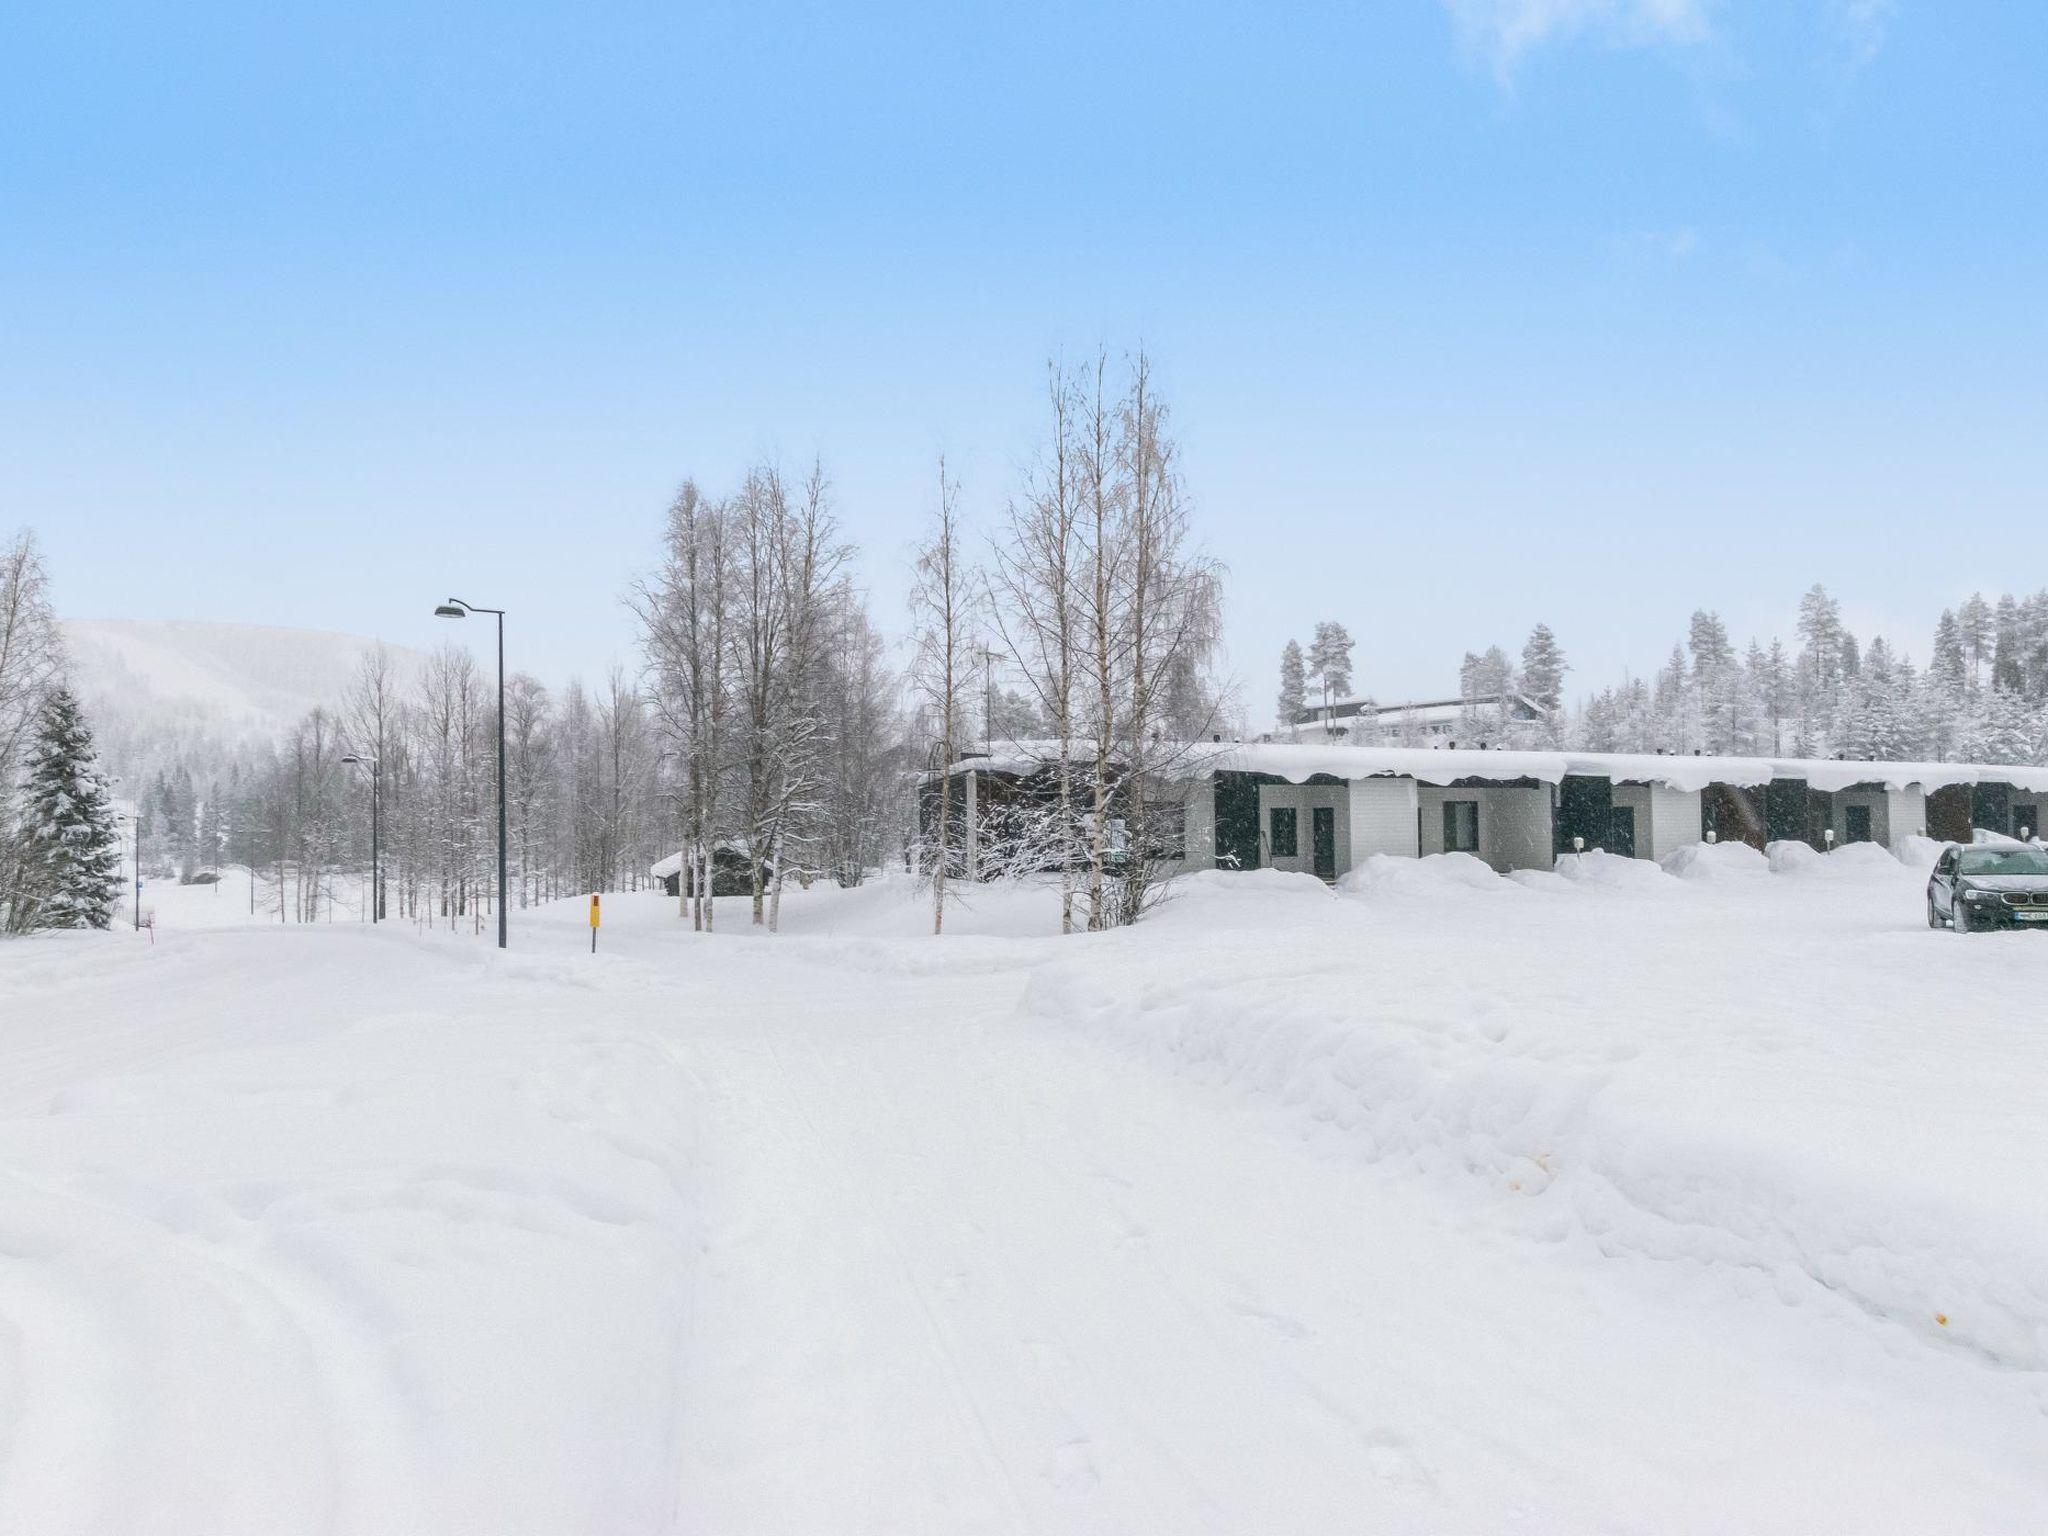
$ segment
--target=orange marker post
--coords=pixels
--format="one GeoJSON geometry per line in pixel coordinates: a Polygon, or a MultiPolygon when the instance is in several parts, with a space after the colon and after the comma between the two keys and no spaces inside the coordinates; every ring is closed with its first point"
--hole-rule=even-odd
{"type": "Polygon", "coordinates": [[[591,930],[591,952],[595,954],[597,945],[597,935],[601,920],[600,896],[594,892],[590,899],[589,925],[591,930]]]}

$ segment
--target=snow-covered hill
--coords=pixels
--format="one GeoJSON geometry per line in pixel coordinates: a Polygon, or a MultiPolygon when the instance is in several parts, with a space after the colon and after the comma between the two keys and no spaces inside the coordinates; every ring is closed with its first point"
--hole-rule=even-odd
{"type": "MultiPolygon", "coordinates": [[[[228,751],[278,734],[315,705],[337,705],[364,656],[380,643],[365,637],[321,631],[218,622],[143,620],[68,620],[62,625],[74,684],[111,760],[122,759],[132,766],[166,746],[212,743],[228,751]]],[[[408,671],[422,658],[404,647],[387,647],[402,670],[408,671]]]]}

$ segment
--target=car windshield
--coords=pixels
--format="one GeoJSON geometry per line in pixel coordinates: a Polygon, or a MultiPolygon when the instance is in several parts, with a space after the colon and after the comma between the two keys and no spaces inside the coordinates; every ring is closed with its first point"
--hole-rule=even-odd
{"type": "Polygon", "coordinates": [[[1961,851],[1959,870],[1964,875],[2048,875],[2048,852],[2026,847],[2005,848],[1974,848],[1961,851]]]}

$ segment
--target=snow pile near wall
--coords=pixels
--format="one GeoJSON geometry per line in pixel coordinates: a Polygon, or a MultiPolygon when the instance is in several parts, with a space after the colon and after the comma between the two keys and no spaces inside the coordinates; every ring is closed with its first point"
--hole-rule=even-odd
{"type": "Polygon", "coordinates": [[[1804,842],[1793,840],[1780,840],[1768,843],[1765,851],[1770,869],[1775,873],[1816,873],[1821,866],[1823,855],[1804,842]]]}
{"type": "Polygon", "coordinates": [[[1946,850],[1954,844],[1922,835],[1910,834],[1897,840],[1893,849],[1893,856],[1902,864],[1918,873],[1928,873],[1946,850]]]}
{"type": "Polygon", "coordinates": [[[1902,872],[1901,862],[1876,843],[1853,843],[1840,846],[1826,852],[1818,851],[1803,842],[1785,840],[1768,844],[1767,852],[1770,867],[1774,873],[1807,878],[1847,880],[1897,878],[1902,872]]]}
{"type": "Polygon", "coordinates": [[[1556,860],[1555,873],[1566,880],[1588,888],[1653,893],[1675,888],[1672,879],[1654,862],[1612,854],[1596,849],[1583,854],[1571,853],[1560,855],[1556,860]]]}
{"type": "Polygon", "coordinates": [[[1826,857],[1827,866],[1833,870],[1846,873],[1865,873],[1883,877],[1897,875],[1900,864],[1885,848],[1873,842],[1857,842],[1834,848],[1826,857]]]}
{"type": "Polygon", "coordinates": [[[1737,842],[1710,843],[1700,842],[1681,847],[1660,861],[1664,872],[1681,879],[1718,881],[1732,879],[1751,879],[1769,874],[1772,867],[1764,854],[1745,843],[1737,842]]]}
{"type": "Polygon", "coordinates": [[[1474,892],[1497,894],[1513,890],[1513,885],[1475,855],[1455,852],[1417,858],[1379,854],[1369,856],[1365,863],[1341,876],[1336,887],[1344,894],[1379,899],[1464,899],[1474,892]]]}

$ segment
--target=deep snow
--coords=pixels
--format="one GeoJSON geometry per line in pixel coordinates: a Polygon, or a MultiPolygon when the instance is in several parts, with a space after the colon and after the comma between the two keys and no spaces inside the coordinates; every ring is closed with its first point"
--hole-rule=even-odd
{"type": "Polygon", "coordinates": [[[977,888],[936,943],[902,884],[786,896],[783,933],[679,934],[669,899],[611,896],[594,958],[580,900],[517,916],[513,950],[407,926],[235,924],[233,892],[151,886],[157,934],[53,935],[0,947],[0,1530],[205,1532],[2018,1531],[2048,1524],[2048,1144],[2038,936],[1929,932],[1919,870],[1850,850],[1802,862],[1717,850],[1666,869],[1590,855],[1553,875],[1505,879],[1451,858],[1365,870],[1335,893],[1302,875],[1197,876],[1137,931],[1060,940],[1044,887],[977,888]]]}

